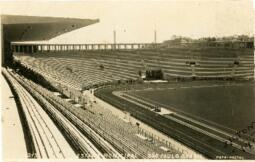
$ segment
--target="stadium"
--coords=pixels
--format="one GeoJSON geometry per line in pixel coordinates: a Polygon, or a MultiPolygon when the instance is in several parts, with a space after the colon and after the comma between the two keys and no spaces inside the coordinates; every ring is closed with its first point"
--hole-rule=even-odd
{"type": "MultiPolygon", "coordinates": [[[[58,159],[66,158],[73,159],[77,158],[86,159],[255,159],[255,125],[254,116],[255,112],[254,55],[254,42],[253,38],[240,37],[223,40],[200,40],[188,41],[184,39],[177,39],[160,43],[130,43],[70,44],[27,43],[24,41],[31,41],[48,40],[68,32],[94,24],[100,23],[98,19],[86,19],[50,17],[2,15],[1,19],[2,51],[2,73],[3,77],[1,83],[7,90],[1,93],[9,95],[2,95],[4,114],[8,114],[8,109],[12,106],[17,108],[16,117],[15,122],[19,123],[20,127],[16,138],[21,138],[20,145],[24,145],[24,153],[26,158],[58,159]]],[[[9,132],[15,132],[18,128],[12,128],[7,125],[9,132]]]]}

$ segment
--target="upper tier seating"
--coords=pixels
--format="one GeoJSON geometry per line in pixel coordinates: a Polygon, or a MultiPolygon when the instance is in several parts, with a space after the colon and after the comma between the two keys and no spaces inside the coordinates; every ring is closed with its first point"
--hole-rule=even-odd
{"type": "Polygon", "coordinates": [[[20,60],[22,64],[46,76],[48,76],[65,84],[76,89],[80,89],[83,87],[90,87],[94,85],[100,85],[112,82],[116,82],[122,80],[131,80],[139,78],[139,71],[143,72],[148,69],[160,69],[163,71],[165,79],[174,78],[189,78],[193,77],[200,78],[254,78],[254,58],[253,49],[226,49],[200,48],[201,49],[176,48],[172,49],[162,50],[144,50],[122,51],[73,51],[51,52],[28,54],[24,54],[18,53],[14,54],[15,60],[20,60]]]}

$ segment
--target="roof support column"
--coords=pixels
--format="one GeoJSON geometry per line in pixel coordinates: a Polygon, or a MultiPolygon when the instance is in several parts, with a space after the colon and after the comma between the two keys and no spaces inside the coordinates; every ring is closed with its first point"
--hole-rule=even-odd
{"type": "Polygon", "coordinates": [[[14,46],[12,45],[10,45],[10,48],[11,52],[15,52],[14,46]]]}

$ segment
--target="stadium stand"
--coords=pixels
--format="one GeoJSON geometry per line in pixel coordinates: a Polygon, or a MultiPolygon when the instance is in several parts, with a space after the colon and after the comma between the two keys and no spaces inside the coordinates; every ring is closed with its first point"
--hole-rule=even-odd
{"type": "Polygon", "coordinates": [[[109,83],[119,82],[123,80],[136,80],[140,77],[138,72],[143,72],[147,70],[159,69],[163,71],[164,79],[168,80],[181,78],[212,79],[246,79],[253,78],[254,74],[254,64],[253,59],[254,57],[251,49],[241,49],[237,50],[229,49],[216,49],[212,48],[190,49],[170,48],[172,49],[165,49],[122,51],[73,51],[51,52],[39,52],[31,54],[14,53],[14,59],[21,62],[24,65],[46,76],[49,76],[60,81],[65,85],[69,85],[75,89],[87,89],[96,85],[101,85],[109,83]]]}
{"type": "MultiPolygon", "coordinates": [[[[150,158],[150,155],[154,153],[168,155],[168,158],[172,158],[171,155],[176,154],[181,155],[185,153],[181,150],[178,150],[157,139],[154,139],[153,142],[139,138],[136,134],[137,134],[137,127],[131,123],[127,123],[117,117],[108,110],[101,107],[92,106],[93,108],[86,107],[85,109],[77,108],[71,103],[65,100],[59,96],[55,96],[54,93],[17,74],[11,74],[30,90],[34,93],[38,93],[47,100],[65,116],[85,134],[95,143],[99,144],[101,149],[105,150],[104,154],[106,158],[116,158],[116,153],[112,152],[108,145],[102,142],[105,140],[111,144],[126,158],[150,158]],[[167,152],[159,148],[161,147],[168,148],[170,149],[167,152]],[[100,140],[98,135],[100,135],[100,140]]],[[[186,154],[185,157],[189,157],[186,154]]]]}
{"type": "MultiPolygon", "coordinates": [[[[161,43],[109,44],[41,44],[15,43],[15,41],[28,41],[47,40],[61,34],[98,22],[99,20],[80,19],[13,16],[5,15],[3,20],[4,36],[2,63],[9,70],[3,70],[3,73],[17,93],[17,97],[23,99],[22,109],[29,109],[34,112],[33,108],[28,106],[34,104],[34,108],[46,112],[63,134],[79,158],[121,159],[126,158],[159,158],[149,156],[153,154],[167,155],[167,158],[177,158],[172,155],[178,155],[182,157],[189,157],[182,147],[177,147],[165,141],[165,139],[184,144],[191,152],[195,152],[209,158],[215,159],[219,156],[233,157],[237,155],[242,159],[254,159],[254,150],[242,148],[251,140],[245,137],[235,141],[226,142],[231,135],[225,133],[202,120],[198,120],[174,110],[169,114],[160,114],[161,109],[166,109],[135,95],[130,96],[128,92],[121,97],[113,94],[118,90],[125,92],[131,89],[149,89],[158,88],[152,81],[147,84],[132,84],[140,83],[144,80],[154,80],[159,79],[163,83],[159,86],[167,89],[172,82],[175,87],[171,87],[174,91],[182,85],[176,81],[183,80],[200,80],[196,82],[185,82],[183,88],[187,88],[198,85],[207,79],[213,80],[213,84],[219,80],[254,80],[254,45],[253,38],[249,39],[203,38],[184,43],[181,38],[179,44],[172,40],[161,43]],[[151,131],[139,129],[139,123],[133,123],[125,121],[113,112],[117,110],[122,113],[127,113],[142,125],[148,125],[151,131]],[[161,140],[152,136],[157,131],[168,137],[161,140]],[[92,101],[87,98],[85,94],[87,89],[96,100],[92,101]],[[104,108],[111,103],[112,109],[104,108]],[[15,27],[23,30],[11,30],[15,27]],[[103,105],[97,104],[98,100],[104,104],[103,105]]],[[[31,142],[31,152],[37,146],[35,142],[31,142]]],[[[39,119],[39,114],[32,119],[39,119]]],[[[45,131],[49,132],[46,125],[45,131]]],[[[39,132],[38,136],[45,133],[39,132]]],[[[186,108],[192,109],[192,105],[186,108]]],[[[254,146],[253,143],[247,146],[254,146]]]]}

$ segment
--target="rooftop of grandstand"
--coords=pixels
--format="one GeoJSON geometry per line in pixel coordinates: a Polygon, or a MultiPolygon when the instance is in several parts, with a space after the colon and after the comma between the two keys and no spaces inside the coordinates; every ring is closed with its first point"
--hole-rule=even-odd
{"type": "Polygon", "coordinates": [[[99,22],[99,20],[97,19],[84,19],[74,18],[52,17],[31,16],[11,15],[1,15],[1,23],[4,24],[4,28],[5,34],[4,33],[5,40],[14,41],[30,41],[47,40],[67,32],[86,26],[99,22]],[[19,29],[20,30],[15,30],[15,29],[19,29]]]}

